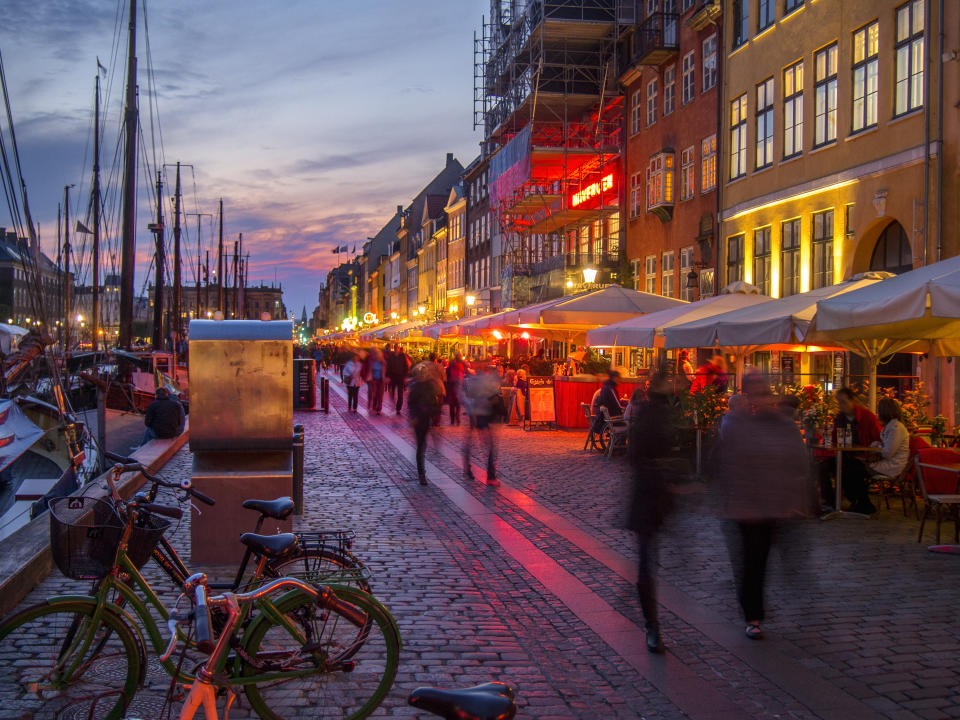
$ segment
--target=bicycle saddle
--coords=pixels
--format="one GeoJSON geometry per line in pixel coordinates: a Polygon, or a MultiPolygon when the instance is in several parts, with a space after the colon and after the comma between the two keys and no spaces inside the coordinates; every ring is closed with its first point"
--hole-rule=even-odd
{"type": "Polygon", "coordinates": [[[253,533],[243,533],[240,540],[255,553],[273,559],[285,559],[296,555],[299,551],[299,543],[297,537],[291,533],[283,533],[272,535],[261,535],[253,533]]]}
{"type": "Polygon", "coordinates": [[[516,708],[513,689],[504,683],[493,682],[459,690],[449,690],[427,687],[416,688],[408,698],[409,705],[434,714],[449,720],[511,720],[515,717],[516,708]]]}
{"type": "Polygon", "coordinates": [[[243,508],[254,510],[268,517],[280,520],[286,519],[292,512],[294,508],[294,501],[289,497],[281,497],[273,500],[247,499],[242,504],[243,508]]]}

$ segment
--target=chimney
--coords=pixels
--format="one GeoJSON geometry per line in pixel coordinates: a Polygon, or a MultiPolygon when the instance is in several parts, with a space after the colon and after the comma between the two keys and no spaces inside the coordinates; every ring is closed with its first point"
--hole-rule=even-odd
{"type": "Polygon", "coordinates": [[[401,205],[397,205],[397,213],[398,215],[402,215],[403,211],[403,206],[401,205]]]}
{"type": "Polygon", "coordinates": [[[446,154],[446,165],[451,165],[454,161],[454,155],[451,151],[446,154]]]}

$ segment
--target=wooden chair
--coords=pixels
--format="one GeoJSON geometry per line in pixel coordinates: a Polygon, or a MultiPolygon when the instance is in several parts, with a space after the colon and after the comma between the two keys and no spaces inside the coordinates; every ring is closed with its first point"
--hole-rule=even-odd
{"type": "Polygon", "coordinates": [[[915,463],[919,485],[924,504],[924,509],[918,534],[918,542],[922,541],[926,519],[933,513],[936,520],[936,543],[940,543],[941,525],[945,511],[954,521],[954,541],[960,543],[960,494],[958,494],[958,476],[957,472],[940,469],[934,466],[945,464],[953,465],[960,462],[960,453],[948,449],[930,448],[918,451],[915,463]]]}
{"type": "Polygon", "coordinates": [[[607,408],[602,406],[600,413],[604,423],[599,439],[602,451],[605,451],[608,457],[612,457],[613,451],[619,448],[626,448],[628,433],[628,426],[622,415],[611,416],[607,408]]]}
{"type": "Polygon", "coordinates": [[[597,433],[595,433],[594,428],[595,417],[591,412],[590,404],[583,402],[580,404],[588,426],[588,432],[583,449],[583,451],[587,451],[588,448],[597,449],[599,439],[597,433]]]}

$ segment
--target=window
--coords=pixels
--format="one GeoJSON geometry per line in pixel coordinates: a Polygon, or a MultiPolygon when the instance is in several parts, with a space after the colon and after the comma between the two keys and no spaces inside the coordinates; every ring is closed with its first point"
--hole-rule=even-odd
{"type": "Polygon", "coordinates": [[[833,284],[833,241],[834,213],[833,208],[813,214],[812,256],[813,264],[813,288],[820,288],[829,286],[833,284]]]}
{"type": "Polygon", "coordinates": [[[681,100],[683,105],[693,101],[695,94],[695,51],[690,52],[682,58],[682,75],[681,79],[682,87],[681,86],[682,95],[681,100]]]}
{"type": "Polygon", "coordinates": [[[717,84],[717,36],[714,34],[705,39],[702,44],[703,84],[702,92],[706,92],[717,84]]]}
{"type": "Polygon", "coordinates": [[[681,152],[681,176],[680,201],[687,200],[693,197],[695,193],[695,148],[691,146],[681,152]]]}
{"type": "Polygon", "coordinates": [[[800,258],[801,222],[799,218],[795,218],[782,223],[781,252],[781,298],[800,293],[800,258]]]}
{"type": "Polygon", "coordinates": [[[701,140],[701,192],[704,193],[711,191],[716,187],[717,177],[717,136],[715,134],[701,140]]]}
{"type": "Polygon", "coordinates": [[[651,255],[645,257],[645,266],[644,291],[648,293],[655,294],[656,292],[656,256],[651,255]]]}
{"type": "Polygon", "coordinates": [[[681,0],[681,12],[684,12],[690,9],[694,4],[694,0],[681,0]]]}
{"type": "Polygon", "coordinates": [[[746,172],[747,146],[746,138],[747,106],[747,95],[743,94],[731,102],[731,114],[730,118],[731,130],[730,157],[730,180],[744,176],[746,172]]]}
{"type": "Polygon", "coordinates": [[[749,0],[734,0],[733,5],[733,47],[736,48],[746,43],[749,38],[749,8],[750,4],[749,0]]]}
{"type": "Polygon", "coordinates": [[[758,5],[758,11],[757,28],[759,32],[771,26],[774,21],[774,0],[759,0],[758,5]]]}
{"type": "Polygon", "coordinates": [[[815,128],[814,147],[819,146],[836,140],[837,134],[837,69],[838,51],[837,44],[835,43],[816,52],[814,56],[815,70],[815,128]]]}
{"type": "Polygon", "coordinates": [[[784,71],[783,89],[784,95],[784,158],[790,158],[803,152],[803,85],[804,69],[803,62],[801,61],[787,67],[784,71]]]}
{"type": "Polygon", "coordinates": [[[924,0],[913,0],[896,9],[895,74],[895,115],[900,115],[923,106],[924,15],[924,0]]]}
{"type": "Polygon", "coordinates": [[[771,292],[771,228],[768,226],[754,230],[753,277],[753,283],[763,295],[769,296],[771,292]]]}
{"type": "Polygon", "coordinates": [[[687,275],[693,271],[694,263],[694,250],[693,245],[680,249],[680,271],[679,275],[680,299],[689,302],[693,301],[693,288],[688,286],[687,275]]]}
{"type": "Polygon", "coordinates": [[[631,112],[630,131],[631,135],[638,133],[642,127],[641,125],[642,91],[638,90],[632,94],[631,105],[631,112]]]}
{"type": "Polygon", "coordinates": [[[740,234],[728,238],[727,245],[727,256],[726,260],[727,272],[727,283],[739,281],[743,279],[743,253],[744,235],[740,234]]]}
{"type": "Polygon", "coordinates": [[[640,215],[643,207],[642,203],[643,193],[641,177],[642,171],[632,174],[630,182],[630,217],[634,218],[640,215]]]}
{"type": "Polygon", "coordinates": [[[674,297],[674,266],[675,256],[673,251],[663,253],[662,257],[661,278],[661,295],[667,297],[674,297]]]}
{"type": "Polygon", "coordinates": [[[756,140],[755,167],[759,169],[772,165],[773,155],[773,117],[774,81],[772,77],[756,86],[755,134],[756,140]]]}
{"type": "Polygon", "coordinates": [[[856,204],[850,203],[845,206],[845,220],[844,224],[846,237],[853,237],[854,233],[854,226],[853,213],[855,205],[856,204]]]}
{"type": "Polygon", "coordinates": [[[657,117],[657,106],[658,84],[657,79],[653,79],[648,82],[646,90],[646,125],[650,126],[656,123],[657,117]]]}
{"type": "Polygon", "coordinates": [[[852,130],[855,132],[877,125],[878,109],[878,67],[879,37],[878,22],[874,22],[858,30],[853,33],[853,65],[852,130]]]}
{"type": "Polygon", "coordinates": [[[674,156],[672,152],[662,152],[653,156],[647,170],[647,210],[664,205],[672,205],[674,201],[673,195],[674,179],[674,156]]]}
{"type": "Polygon", "coordinates": [[[803,5],[804,0],[784,0],[785,9],[785,13],[789,13],[803,5]]]}
{"type": "Polygon", "coordinates": [[[675,65],[672,65],[664,70],[663,81],[664,85],[663,100],[663,117],[673,113],[675,106],[675,65]]]}

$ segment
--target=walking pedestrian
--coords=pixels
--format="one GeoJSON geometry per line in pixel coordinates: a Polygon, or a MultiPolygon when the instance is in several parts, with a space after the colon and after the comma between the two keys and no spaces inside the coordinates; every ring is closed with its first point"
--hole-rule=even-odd
{"type": "Polygon", "coordinates": [[[410,359],[404,350],[399,344],[395,344],[393,353],[391,354],[389,364],[387,370],[391,393],[395,403],[395,411],[398,416],[401,412],[403,407],[404,396],[406,381],[410,368],[410,359]]]}
{"type": "Polygon", "coordinates": [[[364,370],[364,377],[367,383],[367,402],[368,412],[372,412],[378,415],[382,415],[382,405],[384,389],[385,365],[381,351],[377,348],[372,348],[367,357],[364,370]]]}
{"type": "Polygon", "coordinates": [[[763,636],[761,624],[765,620],[764,587],[768,557],[778,529],[785,521],[809,516],[812,509],[808,458],[800,431],[792,420],[779,411],[767,381],[760,374],[750,373],[742,381],[744,400],[734,412],[730,413],[721,428],[713,458],[720,515],[729,521],[728,543],[748,638],[759,639],[763,636]]]}
{"type": "Polygon", "coordinates": [[[672,497],[668,485],[668,474],[663,465],[663,460],[678,442],[671,412],[673,395],[669,378],[658,372],[652,378],[645,398],[639,401],[631,414],[628,443],[632,470],[633,484],[628,526],[637,533],[639,556],[637,589],[645,621],[646,645],[649,652],[662,654],[664,647],[660,631],[656,589],[657,535],[672,506],[672,497]]]}
{"type": "Polygon", "coordinates": [[[354,353],[346,363],[345,363],[342,374],[343,381],[347,388],[348,396],[348,412],[356,413],[358,408],[359,391],[362,384],[362,373],[363,365],[359,355],[354,353]]]}
{"type": "Polygon", "coordinates": [[[470,420],[464,444],[464,473],[469,479],[473,479],[471,457],[472,443],[475,432],[480,439],[481,446],[486,452],[486,484],[495,487],[501,485],[497,475],[494,430],[492,421],[496,402],[500,396],[500,380],[495,366],[491,365],[486,368],[484,372],[467,376],[463,384],[463,401],[470,420]]]}
{"type": "Polygon", "coordinates": [[[408,410],[416,441],[416,462],[419,481],[422,486],[427,484],[425,469],[425,453],[428,435],[433,419],[441,405],[443,394],[443,383],[439,376],[435,362],[428,360],[417,364],[411,371],[408,398],[408,410]]]}
{"type": "Polygon", "coordinates": [[[458,351],[447,367],[446,396],[449,408],[450,424],[459,426],[461,418],[461,407],[460,400],[463,383],[468,374],[468,368],[461,354],[458,351]]]}

